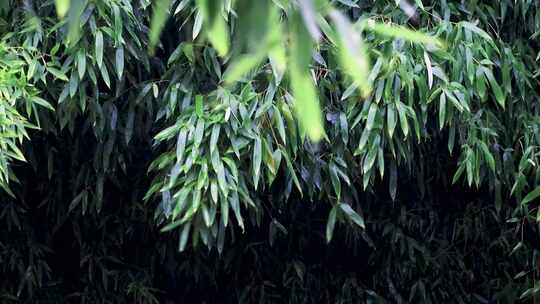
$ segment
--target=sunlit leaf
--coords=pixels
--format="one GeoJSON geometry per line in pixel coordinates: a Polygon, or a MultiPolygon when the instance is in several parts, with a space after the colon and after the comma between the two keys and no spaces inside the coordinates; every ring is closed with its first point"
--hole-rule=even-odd
{"type": "Polygon", "coordinates": [[[56,9],[57,15],[61,18],[63,18],[65,16],[69,9],[70,4],[70,0],[55,0],[56,9]]]}
{"type": "Polygon", "coordinates": [[[152,16],[151,21],[149,37],[149,49],[152,54],[159,40],[160,35],[163,28],[164,27],[168,17],[168,11],[172,0],[155,0],[154,3],[152,16]]]}
{"type": "Polygon", "coordinates": [[[301,127],[306,131],[312,141],[316,142],[320,140],[324,132],[321,113],[317,93],[313,81],[308,71],[311,50],[310,52],[311,41],[308,33],[300,22],[297,19],[294,24],[295,26],[295,41],[291,47],[291,55],[290,76],[291,86],[295,100],[294,108],[297,116],[300,122],[301,127]]]}
{"type": "Polygon", "coordinates": [[[375,22],[375,21],[371,19],[367,21],[367,29],[371,30],[375,32],[380,35],[394,38],[398,38],[410,41],[410,42],[423,44],[430,45],[438,47],[443,47],[444,44],[437,38],[419,31],[415,31],[404,27],[403,26],[393,25],[375,22]]]}
{"type": "Polygon", "coordinates": [[[351,76],[355,83],[359,86],[361,94],[365,97],[371,93],[372,87],[368,77],[370,73],[369,62],[369,58],[362,39],[361,34],[356,31],[344,15],[335,10],[330,13],[332,19],[335,24],[339,34],[340,39],[339,50],[338,49],[341,67],[351,76]]]}

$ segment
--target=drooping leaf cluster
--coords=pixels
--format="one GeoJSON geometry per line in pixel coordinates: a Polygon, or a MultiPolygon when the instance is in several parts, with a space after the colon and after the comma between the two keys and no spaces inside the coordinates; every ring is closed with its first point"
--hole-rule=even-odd
{"type": "Polygon", "coordinates": [[[540,51],[540,5],[534,1],[315,1],[300,0],[246,1],[138,1],[72,0],[70,4],[36,1],[9,1],[0,10],[0,171],[0,183],[6,192],[0,212],[3,230],[0,240],[1,274],[14,279],[0,283],[1,296],[5,301],[71,298],[81,302],[157,303],[167,298],[177,302],[183,297],[218,302],[223,291],[235,290],[225,297],[230,302],[378,302],[479,302],[493,300],[505,303],[536,296],[537,252],[540,247],[538,198],[540,194],[540,92],[538,83],[540,51]]]}

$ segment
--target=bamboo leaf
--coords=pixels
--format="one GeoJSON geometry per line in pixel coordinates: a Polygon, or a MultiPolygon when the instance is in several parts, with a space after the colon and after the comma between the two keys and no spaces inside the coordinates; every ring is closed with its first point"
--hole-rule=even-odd
{"type": "Polygon", "coordinates": [[[392,138],[397,124],[396,112],[394,104],[388,104],[387,109],[387,127],[388,133],[390,138],[392,138]]]}
{"type": "Polygon", "coordinates": [[[61,18],[62,18],[65,16],[69,9],[70,4],[70,0],[55,0],[56,8],[57,15],[61,18]]]}
{"type": "Polygon", "coordinates": [[[77,67],[78,71],[79,79],[83,79],[86,69],[86,53],[85,55],[84,51],[79,51],[77,54],[77,67]]]}
{"type": "Polygon", "coordinates": [[[346,214],[349,219],[350,220],[363,229],[365,229],[365,224],[363,218],[350,207],[350,205],[344,203],[340,203],[339,206],[342,211],[346,214]]]}
{"type": "Polygon", "coordinates": [[[192,33],[192,39],[195,40],[198,36],[201,30],[203,22],[203,15],[201,11],[199,10],[198,10],[195,16],[195,18],[192,33]]]}
{"type": "Polygon", "coordinates": [[[253,181],[255,189],[257,189],[260,173],[260,169],[262,157],[262,148],[261,141],[260,137],[256,137],[255,140],[253,148],[253,181]]]}
{"type": "Polygon", "coordinates": [[[116,72],[119,80],[120,79],[121,79],[123,74],[124,68],[124,48],[122,47],[120,47],[116,49],[116,54],[115,58],[116,66],[116,72]]]}
{"type": "Polygon", "coordinates": [[[211,153],[217,149],[217,143],[219,139],[219,136],[221,127],[219,124],[215,124],[212,129],[210,140],[210,153],[211,153]]]}
{"type": "Polygon", "coordinates": [[[484,68],[483,69],[485,74],[489,82],[496,100],[500,106],[504,109],[505,107],[505,101],[506,97],[502,90],[500,86],[495,79],[494,75],[493,74],[490,69],[484,68]]]}
{"type": "Polygon", "coordinates": [[[445,122],[446,112],[446,95],[444,92],[440,94],[439,111],[439,129],[442,130],[444,126],[445,122]]]}
{"type": "Polygon", "coordinates": [[[416,43],[436,46],[437,47],[442,47],[443,43],[438,39],[422,32],[408,29],[402,26],[380,23],[374,21],[370,19],[367,22],[367,28],[381,35],[394,38],[399,38],[407,40],[411,42],[416,43]]]}
{"type": "Polygon", "coordinates": [[[172,0],[155,0],[153,10],[151,21],[149,39],[149,51],[153,55],[155,47],[158,43],[161,32],[167,20],[168,16],[168,11],[172,0]]]}
{"type": "Polygon", "coordinates": [[[326,227],[326,238],[328,244],[331,240],[332,240],[335,226],[336,223],[337,209],[339,205],[335,205],[330,211],[326,227]]]}
{"type": "Polygon", "coordinates": [[[433,71],[430,58],[427,52],[424,51],[424,58],[426,65],[428,80],[428,85],[429,89],[431,89],[433,85],[433,71]]]}
{"type": "Polygon", "coordinates": [[[103,59],[103,47],[104,49],[103,40],[103,35],[101,31],[97,31],[95,37],[95,56],[98,67],[100,68],[102,67],[103,59]]]}
{"type": "Polygon", "coordinates": [[[486,143],[482,141],[480,141],[479,144],[481,149],[482,149],[484,157],[491,171],[495,173],[495,160],[488,147],[486,143]]]}
{"type": "Polygon", "coordinates": [[[359,86],[362,96],[367,97],[370,93],[372,89],[372,85],[369,79],[370,70],[369,69],[369,58],[360,34],[356,32],[353,27],[344,15],[337,11],[335,10],[330,12],[330,16],[335,24],[340,37],[339,50],[339,58],[341,67],[350,75],[355,83],[359,86]]]}
{"type": "Polygon", "coordinates": [[[526,195],[521,202],[521,205],[526,205],[539,197],[540,197],[540,187],[537,187],[526,195]]]}
{"type": "Polygon", "coordinates": [[[55,68],[51,67],[47,67],[47,71],[52,74],[58,79],[62,80],[66,82],[69,82],[69,80],[65,74],[65,73],[55,68]]]}

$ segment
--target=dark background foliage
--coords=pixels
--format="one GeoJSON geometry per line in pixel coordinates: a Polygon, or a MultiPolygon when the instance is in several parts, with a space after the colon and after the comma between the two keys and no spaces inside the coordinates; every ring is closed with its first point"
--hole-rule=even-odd
{"type": "MultiPolygon", "coordinates": [[[[538,291],[540,236],[537,220],[538,202],[520,203],[540,185],[540,107],[538,75],[540,4],[535,0],[471,1],[412,1],[418,15],[411,19],[395,1],[332,1],[352,21],[364,16],[425,31],[448,44],[446,51],[435,51],[366,30],[364,37],[369,46],[374,70],[380,60],[373,86],[385,88],[380,105],[375,92],[365,100],[349,89],[352,82],[340,71],[332,44],[325,40],[316,50],[310,66],[316,76],[328,140],[315,144],[302,139],[296,120],[287,120],[292,107],[289,86],[276,80],[271,64],[265,63],[233,86],[223,86],[222,74],[231,64],[200,38],[194,40],[198,11],[192,1],[172,1],[171,12],[155,54],[148,54],[147,39],[152,10],[149,1],[83,1],[81,38],[71,42],[67,25],[58,20],[53,1],[10,0],[0,11],[0,35],[2,39],[1,69],[17,57],[26,63],[16,89],[51,102],[54,112],[39,108],[26,118],[41,129],[28,128],[29,138],[21,146],[26,163],[8,157],[13,196],[3,192],[0,207],[0,303],[510,303],[534,301],[538,291]],[[225,177],[242,203],[224,230],[225,240],[221,244],[212,230],[223,222],[223,212],[217,211],[216,225],[204,225],[205,215],[198,211],[189,222],[188,243],[181,244],[186,224],[163,234],[160,229],[170,222],[171,200],[155,193],[179,193],[183,189],[196,189],[190,176],[200,177],[213,163],[212,150],[233,159],[240,173],[234,180],[228,166],[225,177]],[[205,121],[199,159],[166,190],[175,161],[179,129],[168,135],[170,127],[195,128],[195,121],[205,121]],[[364,230],[338,208],[349,204],[365,223],[364,230]],[[328,243],[328,220],[333,211],[340,215],[328,243]],[[224,119],[224,104],[235,100],[230,120],[224,119]],[[221,135],[212,149],[212,126],[220,125],[221,135]],[[270,154],[262,157],[253,152],[260,143],[270,154]],[[436,89],[447,88],[448,108],[436,89]],[[433,88],[427,87],[429,73],[435,78],[433,88]],[[253,168],[259,156],[260,171],[253,168]],[[458,113],[459,105],[471,107],[458,113]],[[393,127],[389,112],[396,116],[393,127]],[[424,56],[432,60],[429,69],[424,56]],[[376,152],[377,162],[369,164],[376,152]],[[473,63],[466,59],[472,51],[473,63]]],[[[235,48],[235,30],[231,28],[233,53],[245,52],[248,46],[235,48]]],[[[206,191],[200,200],[211,207],[212,197],[206,191]]],[[[287,5],[296,1],[268,1],[268,5],[287,5]]],[[[209,169],[205,173],[214,181],[219,178],[209,169]]],[[[188,143],[187,151],[194,151],[196,145],[188,143]]]]}

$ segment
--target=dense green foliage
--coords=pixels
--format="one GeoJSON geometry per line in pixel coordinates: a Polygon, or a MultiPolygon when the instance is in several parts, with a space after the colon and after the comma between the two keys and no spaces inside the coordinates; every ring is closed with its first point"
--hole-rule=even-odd
{"type": "Polygon", "coordinates": [[[180,303],[185,302],[230,303],[405,303],[512,303],[539,298],[540,207],[540,2],[532,0],[417,1],[351,0],[328,1],[260,0],[191,1],[187,0],[82,0],[58,1],[10,0],[0,3],[0,185],[3,189],[0,210],[0,300],[9,303],[180,303]]]}

